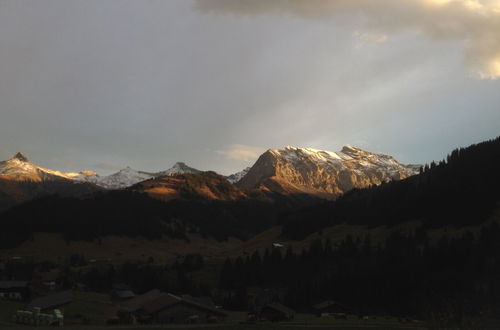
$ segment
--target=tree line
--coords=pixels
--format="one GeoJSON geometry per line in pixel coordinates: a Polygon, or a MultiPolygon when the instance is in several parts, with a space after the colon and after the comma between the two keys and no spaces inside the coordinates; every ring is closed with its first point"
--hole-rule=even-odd
{"type": "Polygon", "coordinates": [[[424,317],[437,312],[449,312],[459,318],[500,308],[499,300],[500,296],[500,226],[494,223],[483,227],[476,238],[470,231],[457,238],[442,237],[433,242],[421,228],[408,235],[395,231],[388,238],[384,244],[374,244],[368,235],[363,239],[354,239],[349,236],[341,242],[314,240],[308,248],[301,251],[293,251],[290,247],[285,250],[278,248],[268,249],[261,255],[258,251],[249,256],[226,260],[222,268],[219,279],[219,287],[226,292],[227,307],[237,309],[250,308],[251,298],[248,290],[255,287],[272,288],[277,292],[283,292],[282,296],[278,295],[274,298],[300,311],[311,311],[311,306],[325,300],[333,300],[343,305],[352,313],[362,315],[372,314],[401,315],[424,317]]]}
{"type": "Polygon", "coordinates": [[[457,149],[440,162],[424,166],[419,174],[400,181],[394,181],[365,189],[354,189],[333,202],[328,202],[318,206],[313,206],[294,212],[289,212],[282,215],[279,222],[283,224],[283,234],[288,237],[299,240],[316,231],[339,224],[360,224],[374,226],[398,224],[407,221],[417,220],[422,222],[425,228],[434,228],[446,225],[479,225],[489,218],[499,208],[500,194],[500,172],[497,167],[500,162],[500,136],[498,138],[464,148],[457,149]]]}

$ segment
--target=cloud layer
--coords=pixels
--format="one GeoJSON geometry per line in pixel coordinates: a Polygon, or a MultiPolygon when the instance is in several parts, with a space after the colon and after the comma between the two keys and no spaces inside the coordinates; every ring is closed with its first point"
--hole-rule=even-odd
{"type": "Polygon", "coordinates": [[[364,32],[358,32],[357,37],[362,37],[361,44],[370,43],[382,43],[387,41],[387,35],[403,32],[421,33],[433,40],[449,40],[461,42],[465,56],[465,63],[474,75],[482,79],[500,79],[500,0],[494,0],[337,0],[241,0],[237,1],[229,0],[197,0],[196,7],[200,11],[208,13],[245,15],[275,14],[284,15],[305,19],[324,20],[333,20],[340,24],[346,16],[350,17],[349,24],[354,19],[361,27],[370,32],[376,32],[375,36],[369,35],[364,32]]]}
{"type": "Polygon", "coordinates": [[[104,176],[126,166],[152,172],[164,170],[180,160],[196,168],[230,174],[252,164],[264,149],[291,145],[338,151],[345,144],[359,145],[369,150],[389,153],[402,162],[421,163],[442,158],[451,149],[496,136],[499,128],[500,80],[498,60],[498,15],[494,2],[401,0],[229,0],[107,0],[0,0],[0,160],[9,158],[20,150],[40,166],[67,171],[93,170],[104,176]],[[468,69],[484,79],[471,79],[468,69]]]}
{"type": "Polygon", "coordinates": [[[227,149],[223,150],[218,150],[215,152],[228,158],[227,159],[247,162],[256,160],[264,150],[261,148],[252,146],[237,144],[232,144],[227,149]]]}

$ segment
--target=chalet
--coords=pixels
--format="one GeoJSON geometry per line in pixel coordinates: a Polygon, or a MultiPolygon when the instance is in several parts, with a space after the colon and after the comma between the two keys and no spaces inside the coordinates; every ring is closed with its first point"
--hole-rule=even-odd
{"type": "Polygon", "coordinates": [[[116,290],[112,292],[112,298],[119,301],[125,301],[135,297],[135,295],[133,291],[129,290],[116,290]]]}
{"type": "Polygon", "coordinates": [[[219,322],[224,320],[227,315],[226,313],[218,309],[206,299],[195,298],[188,296],[181,297],[168,293],[163,293],[162,295],[144,306],[143,313],[151,318],[152,322],[159,323],[198,323],[219,322]]]}
{"type": "Polygon", "coordinates": [[[28,310],[33,310],[37,308],[41,311],[46,311],[53,310],[67,304],[71,303],[73,300],[73,295],[71,289],[66,291],[59,292],[50,295],[37,298],[32,300],[27,307],[28,310]]]}
{"type": "Polygon", "coordinates": [[[23,300],[28,298],[30,294],[29,281],[0,281],[0,299],[19,300],[23,300]]]}
{"type": "Polygon", "coordinates": [[[161,295],[161,291],[155,289],[140,295],[136,295],[135,297],[131,298],[120,304],[117,313],[120,323],[133,324],[137,323],[138,321],[137,317],[141,314],[141,312],[146,304],[153,300],[157,298],[161,295]]]}
{"type": "Polygon", "coordinates": [[[216,306],[212,298],[207,296],[197,297],[193,297],[190,295],[182,295],[181,297],[184,299],[191,300],[196,302],[202,305],[209,306],[213,308],[216,308],[216,306]]]}
{"type": "Polygon", "coordinates": [[[338,314],[344,314],[348,312],[348,309],[343,305],[338,303],[338,302],[332,300],[328,300],[319,303],[313,306],[312,306],[314,313],[318,316],[328,316],[338,314]]]}
{"type": "Polygon", "coordinates": [[[277,302],[273,302],[261,308],[258,314],[260,319],[264,319],[272,321],[284,321],[293,319],[295,315],[295,311],[277,302]]]}

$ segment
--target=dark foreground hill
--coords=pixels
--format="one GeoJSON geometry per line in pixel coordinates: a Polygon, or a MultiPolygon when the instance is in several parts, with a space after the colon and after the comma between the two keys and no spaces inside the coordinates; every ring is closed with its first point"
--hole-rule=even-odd
{"type": "Polygon", "coordinates": [[[279,214],[285,211],[291,211],[312,203],[318,203],[316,199],[305,196],[283,196],[276,194],[264,194],[257,192],[244,192],[231,184],[223,177],[211,171],[198,174],[188,174],[156,178],[135,185],[126,190],[104,191],[77,197],[54,195],[42,197],[11,208],[0,214],[0,223],[3,229],[0,233],[0,247],[15,247],[29,239],[37,232],[56,233],[62,234],[68,240],[93,240],[110,235],[116,235],[154,239],[164,237],[187,239],[186,233],[197,233],[204,237],[225,241],[229,236],[245,239],[275,225],[279,214]]]}
{"type": "Polygon", "coordinates": [[[42,181],[23,181],[15,180],[10,177],[4,175],[0,175],[0,212],[25,202],[45,196],[48,196],[56,194],[67,197],[76,197],[83,196],[103,190],[103,189],[91,183],[78,183],[63,179],[42,181]]]}

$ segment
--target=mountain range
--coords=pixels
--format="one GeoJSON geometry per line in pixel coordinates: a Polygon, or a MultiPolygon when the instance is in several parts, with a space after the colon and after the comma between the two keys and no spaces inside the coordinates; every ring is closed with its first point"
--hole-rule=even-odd
{"type": "MultiPolygon", "coordinates": [[[[237,297],[237,290],[255,287],[289,291],[285,296],[291,306],[306,308],[328,296],[337,298],[360,311],[380,309],[381,315],[414,310],[425,315],[430,307],[435,311],[442,303],[443,313],[448,313],[451,302],[456,303],[456,310],[491,311],[491,315],[498,315],[500,208],[499,182],[500,142],[499,138],[454,150],[442,161],[421,166],[400,164],[393,157],[348,146],[337,152],[291,147],[268,150],[259,157],[253,166],[232,177],[226,177],[211,171],[177,174],[185,166],[179,165],[160,174],[127,170],[120,171],[114,176],[134,179],[110,182],[124,187],[136,179],[143,180],[121,189],[108,189],[90,182],[98,175],[70,174],[36,167],[22,153],[2,164],[0,179],[0,203],[4,196],[26,201],[0,212],[0,250],[4,255],[59,260],[71,260],[71,255],[81,255],[81,259],[99,258],[103,264],[93,268],[77,266],[88,271],[81,277],[86,287],[109,291],[109,285],[100,285],[134,278],[128,285],[146,285],[144,291],[163,285],[163,279],[183,281],[194,275],[215,278],[214,287],[237,297]],[[198,259],[211,261],[180,276],[179,269],[186,270],[195,252],[198,259]],[[122,262],[122,267],[115,267],[128,277],[106,270],[106,262],[114,267],[122,262]],[[164,262],[173,264],[164,268],[164,262]]],[[[190,285],[198,290],[197,283],[190,285]]]]}
{"type": "Polygon", "coordinates": [[[155,173],[133,169],[129,167],[107,176],[101,176],[92,171],[69,172],[47,169],[33,163],[20,151],[10,159],[0,162],[0,204],[10,206],[37,197],[53,193],[67,194],[68,188],[73,192],[69,195],[80,195],[79,190],[85,193],[107,189],[139,189],[161,199],[170,199],[185,196],[182,192],[193,188],[193,182],[206,182],[196,188],[197,195],[208,199],[227,200],[246,198],[249,191],[291,196],[306,195],[322,198],[333,199],[354,188],[362,188],[394,180],[399,180],[418,173],[419,165],[403,165],[390,156],[385,154],[368,152],[356,147],[344,146],[341,151],[335,152],[307,148],[287,147],[280,149],[269,149],[259,157],[253,166],[226,177],[213,173],[200,179],[194,178],[205,172],[189,166],[182,162],[178,162],[169,169],[155,173]],[[44,187],[58,183],[57,189],[41,189],[37,186],[44,187]],[[26,189],[27,184],[31,190],[26,189]]]}

